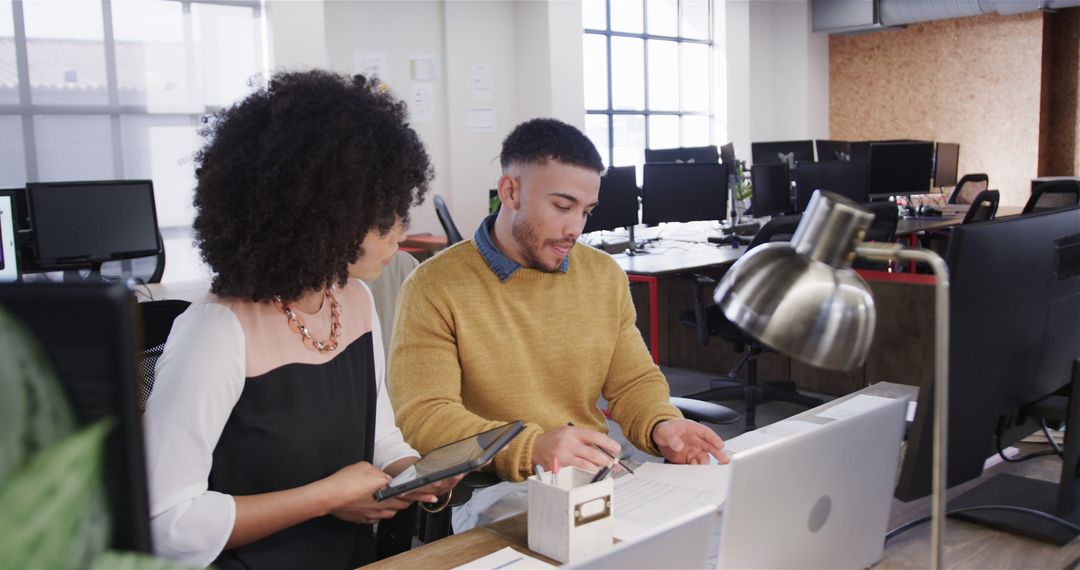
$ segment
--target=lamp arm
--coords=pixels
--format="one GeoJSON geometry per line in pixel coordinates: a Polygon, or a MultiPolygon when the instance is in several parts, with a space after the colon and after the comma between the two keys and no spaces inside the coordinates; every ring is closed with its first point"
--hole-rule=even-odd
{"type": "Polygon", "coordinates": [[[923,249],[905,249],[897,244],[875,243],[860,243],[855,250],[855,255],[879,261],[888,260],[925,262],[930,266],[935,276],[935,346],[934,387],[935,393],[931,521],[931,567],[937,569],[942,568],[944,563],[944,527],[946,514],[948,401],[949,355],[949,272],[945,261],[934,251],[923,249]]]}

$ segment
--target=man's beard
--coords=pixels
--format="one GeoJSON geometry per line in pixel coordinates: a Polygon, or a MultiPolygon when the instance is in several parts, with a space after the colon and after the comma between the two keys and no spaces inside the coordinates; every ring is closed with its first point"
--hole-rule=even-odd
{"type": "Polygon", "coordinates": [[[558,272],[562,264],[562,260],[554,267],[548,266],[542,261],[541,252],[547,245],[557,245],[566,243],[568,249],[573,246],[573,242],[567,243],[560,240],[550,240],[543,243],[536,234],[532,225],[527,223],[523,218],[514,219],[511,229],[513,238],[520,250],[526,267],[550,273],[558,272]]]}

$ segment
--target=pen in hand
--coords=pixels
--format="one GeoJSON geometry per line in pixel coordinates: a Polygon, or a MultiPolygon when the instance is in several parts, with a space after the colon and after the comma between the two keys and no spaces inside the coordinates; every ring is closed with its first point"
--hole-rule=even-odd
{"type": "MultiPolygon", "coordinates": [[[[626,463],[622,458],[617,458],[605,449],[596,445],[592,445],[597,449],[606,455],[625,469],[628,473],[633,474],[633,471],[626,463]]],[[[575,427],[571,421],[566,424],[570,427],[575,427]]],[[[598,478],[593,481],[599,480],[598,478]]],[[[609,467],[605,469],[611,469],[609,467]]]]}

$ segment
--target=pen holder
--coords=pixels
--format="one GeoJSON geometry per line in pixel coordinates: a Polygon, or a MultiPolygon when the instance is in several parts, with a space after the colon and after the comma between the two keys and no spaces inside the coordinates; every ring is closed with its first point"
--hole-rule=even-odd
{"type": "Polygon", "coordinates": [[[535,476],[528,478],[528,543],[529,549],[566,564],[581,559],[590,554],[612,546],[614,521],[613,480],[610,476],[596,483],[590,483],[594,474],[572,467],[561,469],[554,482],[549,480],[550,473],[541,480],[535,476]]]}

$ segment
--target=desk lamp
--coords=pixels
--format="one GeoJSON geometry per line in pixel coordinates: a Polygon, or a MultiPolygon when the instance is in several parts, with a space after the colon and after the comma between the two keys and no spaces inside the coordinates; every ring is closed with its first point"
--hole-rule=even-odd
{"type": "Polygon", "coordinates": [[[873,298],[866,282],[850,266],[856,256],[878,261],[920,261],[929,264],[936,278],[935,294],[934,441],[932,487],[932,567],[942,568],[945,506],[948,374],[948,269],[943,259],[931,250],[905,249],[896,244],[861,242],[874,215],[842,195],[816,190],[790,243],[778,242],[764,244],[746,253],[730,268],[714,292],[714,300],[731,322],[772,348],[816,367],[838,370],[851,369],[864,363],[873,337],[876,317],[873,298]]]}

